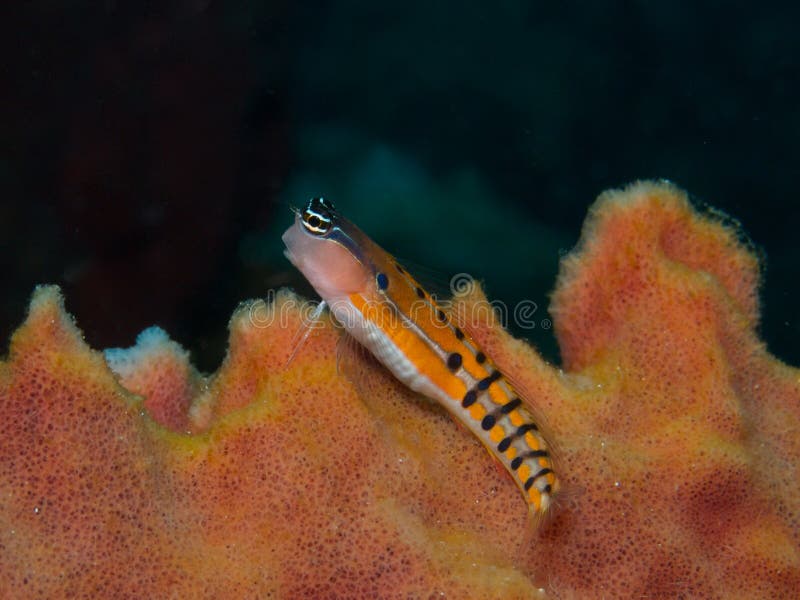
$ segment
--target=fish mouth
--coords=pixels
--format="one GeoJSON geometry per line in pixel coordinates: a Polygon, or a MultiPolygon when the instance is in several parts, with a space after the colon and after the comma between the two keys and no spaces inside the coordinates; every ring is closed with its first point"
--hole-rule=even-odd
{"type": "Polygon", "coordinates": [[[289,239],[293,230],[294,226],[292,226],[282,235],[281,239],[285,245],[285,249],[283,250],[283,254],[293,265],[297,266],[297,262],[295,256],[290,249],[289,239]]]}
{"type": "Polygon", "coordinates": [[[288,248],[284,249],[283,254],[289,261],[294,267],[302,271],[300,268],[300,265],[295,255],[288,248]]]}

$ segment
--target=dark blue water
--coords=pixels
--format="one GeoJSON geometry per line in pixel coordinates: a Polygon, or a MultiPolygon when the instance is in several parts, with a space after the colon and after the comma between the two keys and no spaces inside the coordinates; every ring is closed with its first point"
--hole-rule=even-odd
{"type": "MultiPolygon", "coordinates": [[[[485,281],[490,296],[512,304],[529,298],[543,320],[560,256],[575,244],[587,207],[600,191],[642,178],[667,178],[738,219],[766,257],[762,332],[771,350],[785,360],[800,364],[800,291],[797,286],[799,204],[794,184],[800,168],[797,9],[794,4],[695,2],[544,3],[531,1],[399,3],[195,2],[166,2],[130,9],[126,3],[18,3],[0,20],[3,88],[0,165],[0,337],[4,340],[22,317],[34,284],[53,281],[65,287],[68,305],[94,347],[126,346],[145,325],[158,324],[191,349],[202,369],[212,370],[223,356],[228,316],[238,301],[283,284],[310,291],[281,255],[278,235],[291,219],[286,205],[322,193],[394,254],[434,270],[445,284],[452,273],[466,272],[485,281]]],[[[555,361],[558,355],[549,330],[539,327],[522,332],[555,361]]]]}

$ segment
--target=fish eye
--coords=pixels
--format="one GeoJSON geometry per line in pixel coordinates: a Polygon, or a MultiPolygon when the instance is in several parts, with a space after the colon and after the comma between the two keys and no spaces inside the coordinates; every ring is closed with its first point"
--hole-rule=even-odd
{"type": "Polygon", "coordinates": [[[301,215],[301,220],[306,230],[315,235],[324,235],[331,229],[334,209],[333,204],[323,198],[312,198],[304,210],[301,215]]]}

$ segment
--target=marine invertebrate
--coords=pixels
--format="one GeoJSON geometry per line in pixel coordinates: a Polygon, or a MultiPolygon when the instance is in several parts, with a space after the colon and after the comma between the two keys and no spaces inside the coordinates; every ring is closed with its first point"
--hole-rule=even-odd
{"type": "MultiPolygon", "coordinates": [[[[581,491],[555,509],[553,520],[534,535],[525,533],[526,511],[510,478],[495,468],[482,446],[434,406],[411,393],[372,362],[362,364],[366,375],[358,389],[335,371],[336,330],[327,325],[315,331],[287,370],[283,369],[299,319],[295,296],[282,292],[272,304],[246,303],[232,316],[230,351],[220,371],[206,382],[186,369],[186,388],[194,394],[190,405],[181,394],[161,396],[161,415],[183,414],[182,434],[168,429],[143,408],[159,378],[139,378],[136,395],[121,385],[138,372],[133,356],[128,374],[114,375],[102,355],[87,348],[52,287],[37,290],[26,323],[13,335],[8,360],[0,365],[0,594],[4,597],[66,596],[299,597],[578,597],[791,597],[800,584],[798,459],[800,455],[800,372],[773,359],[755,337],[757,261],[724,225],[695,213],[678,190],[662,184],[640,184],[602,197],[593,208],[579,249],[566,259],[552,303],[566,372],[547,366],[533,350],[489,322],[472,323],[472,333],[494,360],[537,400],[561,451],[561,471],[581,491]]],[[[461,301],[464,310],[482,300],[477,291],[461,301]]]]}

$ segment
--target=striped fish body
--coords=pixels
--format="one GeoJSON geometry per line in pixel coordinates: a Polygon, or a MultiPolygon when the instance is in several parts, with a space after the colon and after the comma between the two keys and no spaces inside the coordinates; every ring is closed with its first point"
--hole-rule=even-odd
{"type": "Polygon", "coordinates": [[[510,383],[478,346],[395,259],[339,214],[328,201],[312,199],[283,236],[287,257],[307,278],[348,333],[364,346],[402,382],[410,388],[437,401],[478,438],[510,474],[528,502],[531,512],[538,515],[547,511],[558,485],[547,444],[532,416],[510,383]]]}

